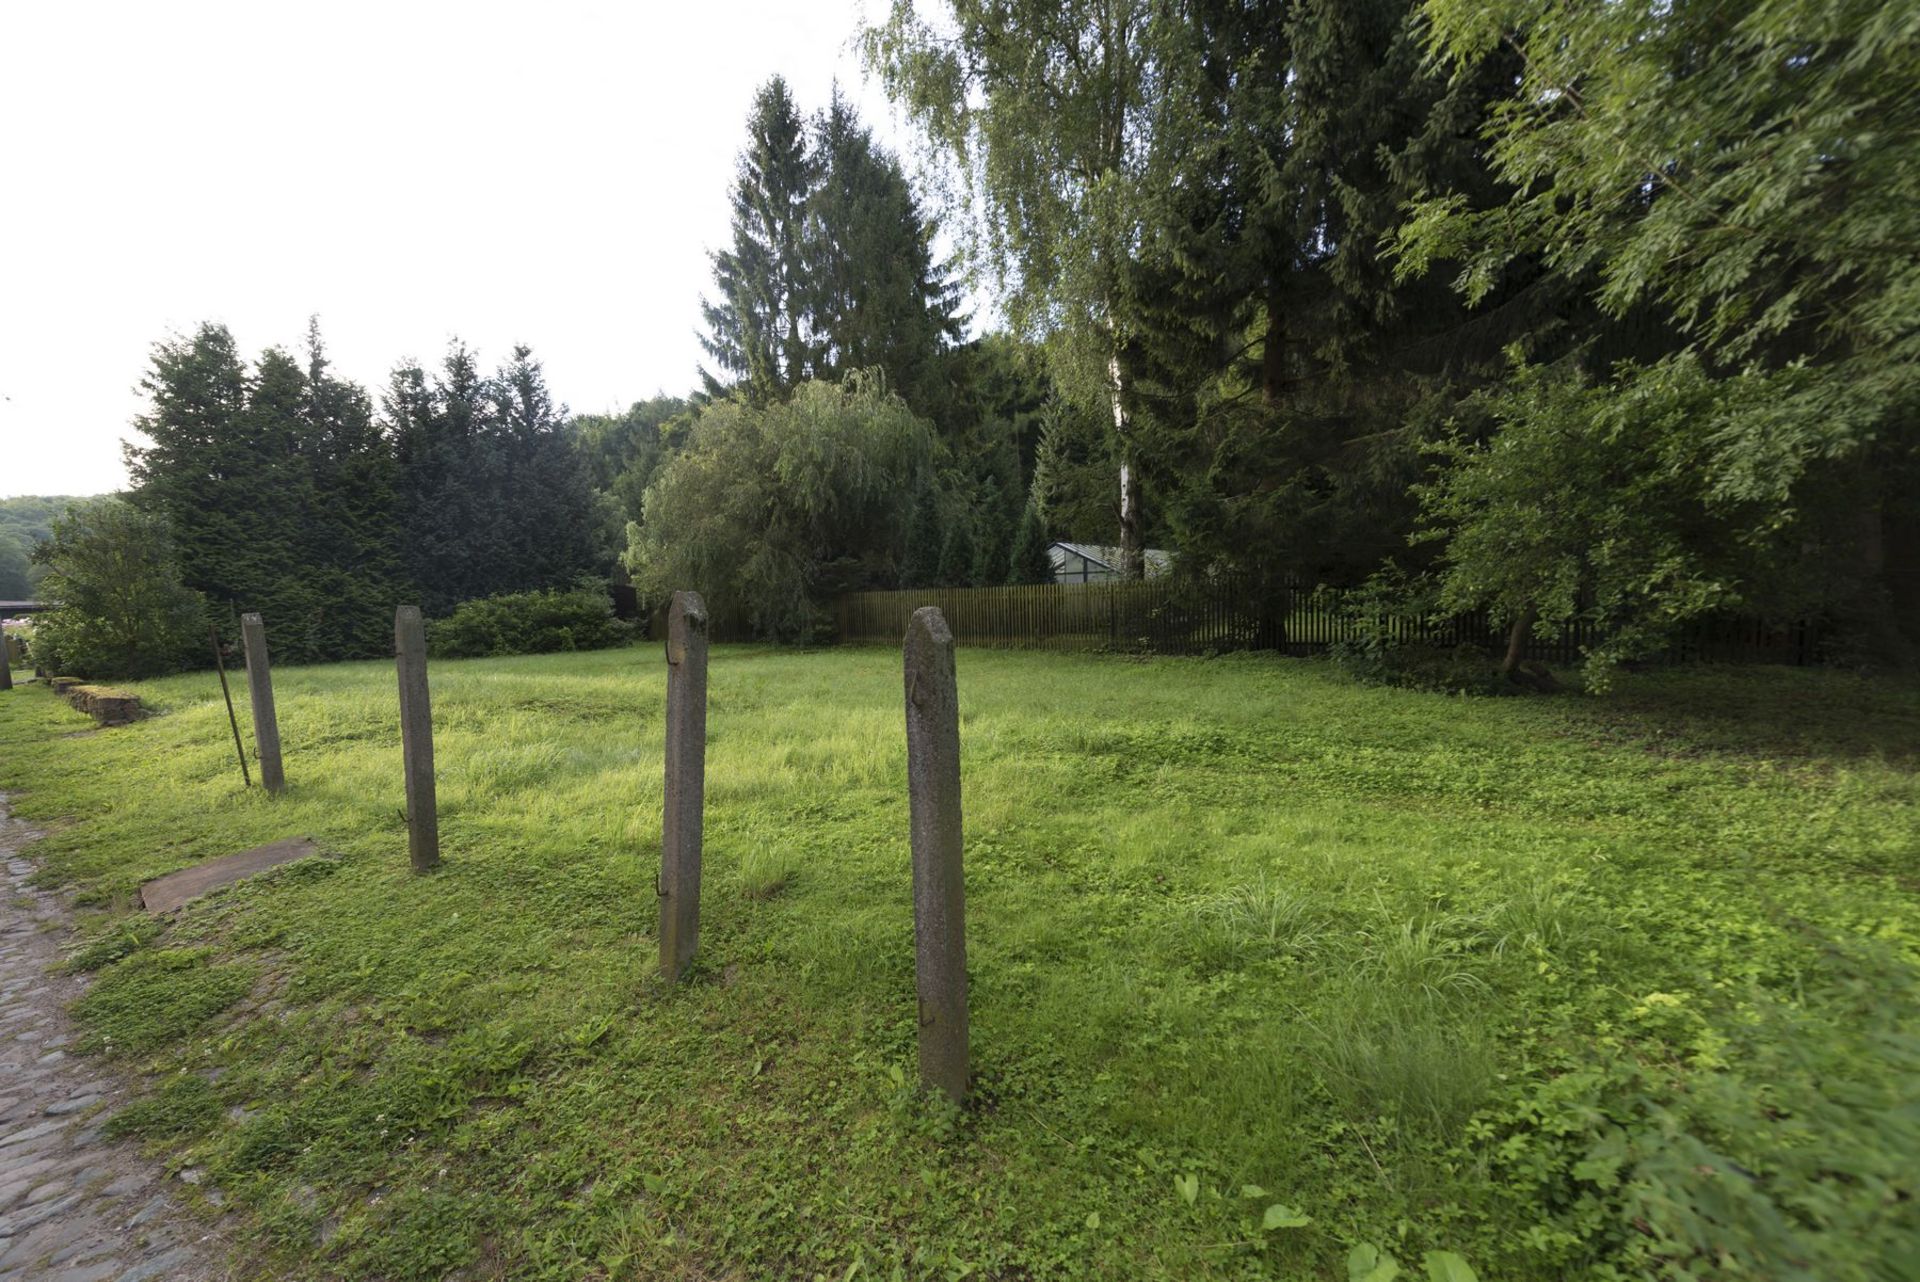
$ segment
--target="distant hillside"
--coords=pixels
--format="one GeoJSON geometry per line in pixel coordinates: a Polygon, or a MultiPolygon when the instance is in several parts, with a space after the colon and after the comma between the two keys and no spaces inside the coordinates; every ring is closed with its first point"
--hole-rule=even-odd
{"type": "Polygon", "coordinates": [[[25,599],[33,597],[41,575],[40,567],[31,565],[27,555],[34,545],[50,536],[51,523],[67,506],[88,496],[30,496],[0,499],[0,599],[25,599]]]}

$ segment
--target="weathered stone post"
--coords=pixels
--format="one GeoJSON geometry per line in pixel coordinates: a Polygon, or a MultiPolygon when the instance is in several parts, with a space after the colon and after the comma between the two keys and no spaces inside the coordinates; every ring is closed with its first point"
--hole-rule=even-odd
{"type": "Polygon", "coordinates": [[[258,612],[241,615],[241,628],[257,754],[263,786],[270,793],[281,793],[285,788],[280,743],[267,648],[262,617],[258,612]]]}
{"type": "Polygon", "coordinates": [[[918,1049],[921,1081],[960,1103],[968,1086],[968,1028],[958,707],[953,637],[938,607],[921,607],[909,620],[904,647],[904,668],[918,1003],[918,1049]]]}
{"type": "Polygon", "coordinates": [[[708,617],[702,598],[693,591],[674,592],[668,615],[665,653],[668,662],[665,758],[665,796],[659,884],[661,972],[668,982],[677,981],[688,970],[697,946],[702,853],[707,693],[708,617]]]}
{"type": "Polygon", "coordinates": [[[397,608],[395,624],[395,647],[399,687],[405,794],[411,864],[415,872],[428,872],[439,865],[436,794],[424,624],[418,606],[404,605],[397,608]]]}

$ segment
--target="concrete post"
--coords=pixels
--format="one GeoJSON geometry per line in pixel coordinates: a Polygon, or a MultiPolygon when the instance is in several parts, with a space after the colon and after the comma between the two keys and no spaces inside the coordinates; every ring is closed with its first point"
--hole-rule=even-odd
{"type": "Polygon", "coordinates": [[[690,965],[697,946],[702,851],[707,695],[708,614],[699,594],[684,590],[673,594],[666,630],[667,686],[664,817],[659,885],[661,973],[668,982],[678,981],[690,965]]]}
{"type": "Polygon", "coordinates": [[[918,1004],[918,1046],[922,1084],[942,1091],[957,1104],[965,1098],[968,1082],[968,1028],[958,707],[953,637],[940,609],[922,606],[909,620],[904,647],[904,669],[918,1004]]]}
{"type": "Polygon", "coordinates": [[[415,872],[429,872],[439,865],[436,794],[424,624],[418,606],[404,605],[397,608],[395,624],[395,647],[399,688],[405,794],[411,864],[415,872]]]}
{"type": "Polygon", "coordinates": [[[263,620],[259,613],[247,613],[240,616],[257,756],[263,787],[271,794],[283,792],[285,787],[280,742],[263,620]]]}

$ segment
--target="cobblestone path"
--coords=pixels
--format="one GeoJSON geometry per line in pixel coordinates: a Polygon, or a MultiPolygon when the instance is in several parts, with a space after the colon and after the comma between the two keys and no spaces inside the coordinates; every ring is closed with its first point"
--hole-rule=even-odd
{"type": "Polygon", "coordinates": [[[85,989],[84,977],[55,975],[70,928],[64,899],[27,884],[34,867],[20,852],[34,833],[12,818],[0,793],[0,867],[4,868],[6,903],[0,911],[0,1282],[216,1282],[234,1276],[214,1263],[227,1254],[203,1223],[179,1208],[164,1171],[130,1143],[103,1134],[104,1121],[129,1097],[125,1084],[99,1063],[68,1053],[73,1030],[65,1007],[85,989]]]}

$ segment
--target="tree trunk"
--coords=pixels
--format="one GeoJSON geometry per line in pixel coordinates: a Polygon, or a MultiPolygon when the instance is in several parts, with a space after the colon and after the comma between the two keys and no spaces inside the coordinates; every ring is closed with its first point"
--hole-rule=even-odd
{"type": "Polygon", "coordinates": [[[1537,617],[1537,607],[1529,604],[1512,622],[1509,633],[1507,650],[1499,668],[1501,676],[1512,679],[1519,668],[1523,655],[1526,639],[1537,617]]]}
{"type": "Polygon", "coordinates": [[[1120,572],[1125,579],[1134,580],[1144,577],[1145,563],[1141,523],[1138,469],[1134,464],[1130,432],[1131,424],[1126,399],[1128,383],[1120,356],[1116,353],[1109,361],[1114,429],[1122,461],[1119,471],[1119,524],[1120,572]]]}
{"type": "Polygon", "coordinates": [[[1265,405],[1271,409],[1279,403],[1285,378],[1285,333],[1279,285],[1277,279],[1269,291],[1268,302],[1267,327],[1261,358],[1262,398],[1265,405]]]}

